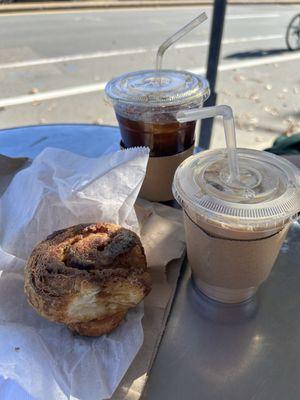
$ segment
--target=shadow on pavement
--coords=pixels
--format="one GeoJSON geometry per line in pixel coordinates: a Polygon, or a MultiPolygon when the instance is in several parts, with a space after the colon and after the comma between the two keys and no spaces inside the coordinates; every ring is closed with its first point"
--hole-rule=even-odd
{"type": "Polygon", "coordinates": [[[283,49],[260,50],[246,51],[241,52],[233,53],[225,57],[227,59],[233,59],[235,58],[239,59],[250,58],[265,57],[269,56],[282,54],[290,52],[289,51],[289,50],[285,48],[281,48],[283,49]]]}

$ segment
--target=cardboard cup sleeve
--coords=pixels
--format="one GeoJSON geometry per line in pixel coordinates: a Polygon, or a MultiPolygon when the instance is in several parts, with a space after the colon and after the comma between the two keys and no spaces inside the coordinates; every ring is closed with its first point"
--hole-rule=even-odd
{"type": "MultiPolygon", "coordinates": [[[[182,152],[171,156],[155,157],[149,157],[145,178],[140,191],[139,196],[147,200],[160,202],[173,200],[174,198],[172,192],[172,185],[175,172],[178,166],[187,158],[193,154],[194,145],[182,152]]],[[[123,150],[125,147],[121,141],[120,145],[123,150]]]]}
{"type": "Polygon", "coordinates": [[[288,230],[289,224],[281,230],[271,236],[254,240],[240,240],[215,237],[211,234],[206,232],[189,217],[185,211],[184,216],[188,259],[192,269],[193,278],[196,285],[210,297],[220,301],[229,302],[241,302],[252,296],[261,283],[266,280],[270,273],[277,257],[288,230]]]}

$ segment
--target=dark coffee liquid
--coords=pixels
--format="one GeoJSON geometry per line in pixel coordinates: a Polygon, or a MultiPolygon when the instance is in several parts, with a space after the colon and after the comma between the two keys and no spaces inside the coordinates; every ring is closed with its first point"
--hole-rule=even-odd
{"type": "Polygon", "coordinates": [[[142,120],[133,120],[116,113],[116,116],[119,123],[122,139],[123,142],[126,148],[137,146],[146,146],[150,148],[150,156],[156,156],[156,157],[173,155],[184,151],[193,146],[194,142],[195,121],[183,123],[179,123],[172,115],[166,115],[158,121],[145,122],[142,120]]]}

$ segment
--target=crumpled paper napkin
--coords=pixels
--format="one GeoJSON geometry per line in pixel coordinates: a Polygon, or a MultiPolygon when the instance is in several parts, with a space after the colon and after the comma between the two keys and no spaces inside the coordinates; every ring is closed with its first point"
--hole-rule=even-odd
{"type": "MultiPolygon", "coordinates": [[[[117,223],[137,231],[138,223],[133,207],[144,177],[148,156],[148,149],[139,148],[116,152],[96,158],[86,158],[63,150],[47,148],[36,157],[31,165],[16,175],[0,200],[0,223],[1,229],[0,252],[0,374],[3,378],[15,381],[19,389],[23,388],[32,398],[42,400],[85,400],[110,398],[143,342],[143,332],[141,321],[143,313],[142,305],[129,312],[123,324],[111,334],[98,338],[86,338],[73,336],[64,326],[48,321],[37,314],[27,303],[23,290],[23,270],[26,260],[35,244],[55,230],[79,223],[103,220],[117,223]]],[[[0,394],[7,386],[0,384],[0,394]]]]}

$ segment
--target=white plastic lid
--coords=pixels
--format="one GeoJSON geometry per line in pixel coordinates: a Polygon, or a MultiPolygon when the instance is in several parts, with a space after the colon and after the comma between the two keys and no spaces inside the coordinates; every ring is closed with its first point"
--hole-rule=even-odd
{"type": "Polygon", "coordinates": [[[163,106],[169,106],[184,105],[188,103],[201,104],[208,98],[210,93],[208,81],[202,77],[186,71],[166,70],[142,70],[122,75],[112,80],[106,85],[105,91],[107,95],[111,100],[133,105],[140,105],[152,107],[163,106]]]}
{"type": "Polygon", "coordinates": [[[173,183],[173,193],[176,199],[191,216],[200,216],[210,222],[220,225],[226,225],[239,229],[266,229],[283,225],[300,211],[300,171],[292,164],[281,157],[262,151],[246,149],[237,149],[238,161],[242,186],[229,183],[227,149],[218,149],[203,152],[190,157],[181,164],[176,171],[173,183]]]}

